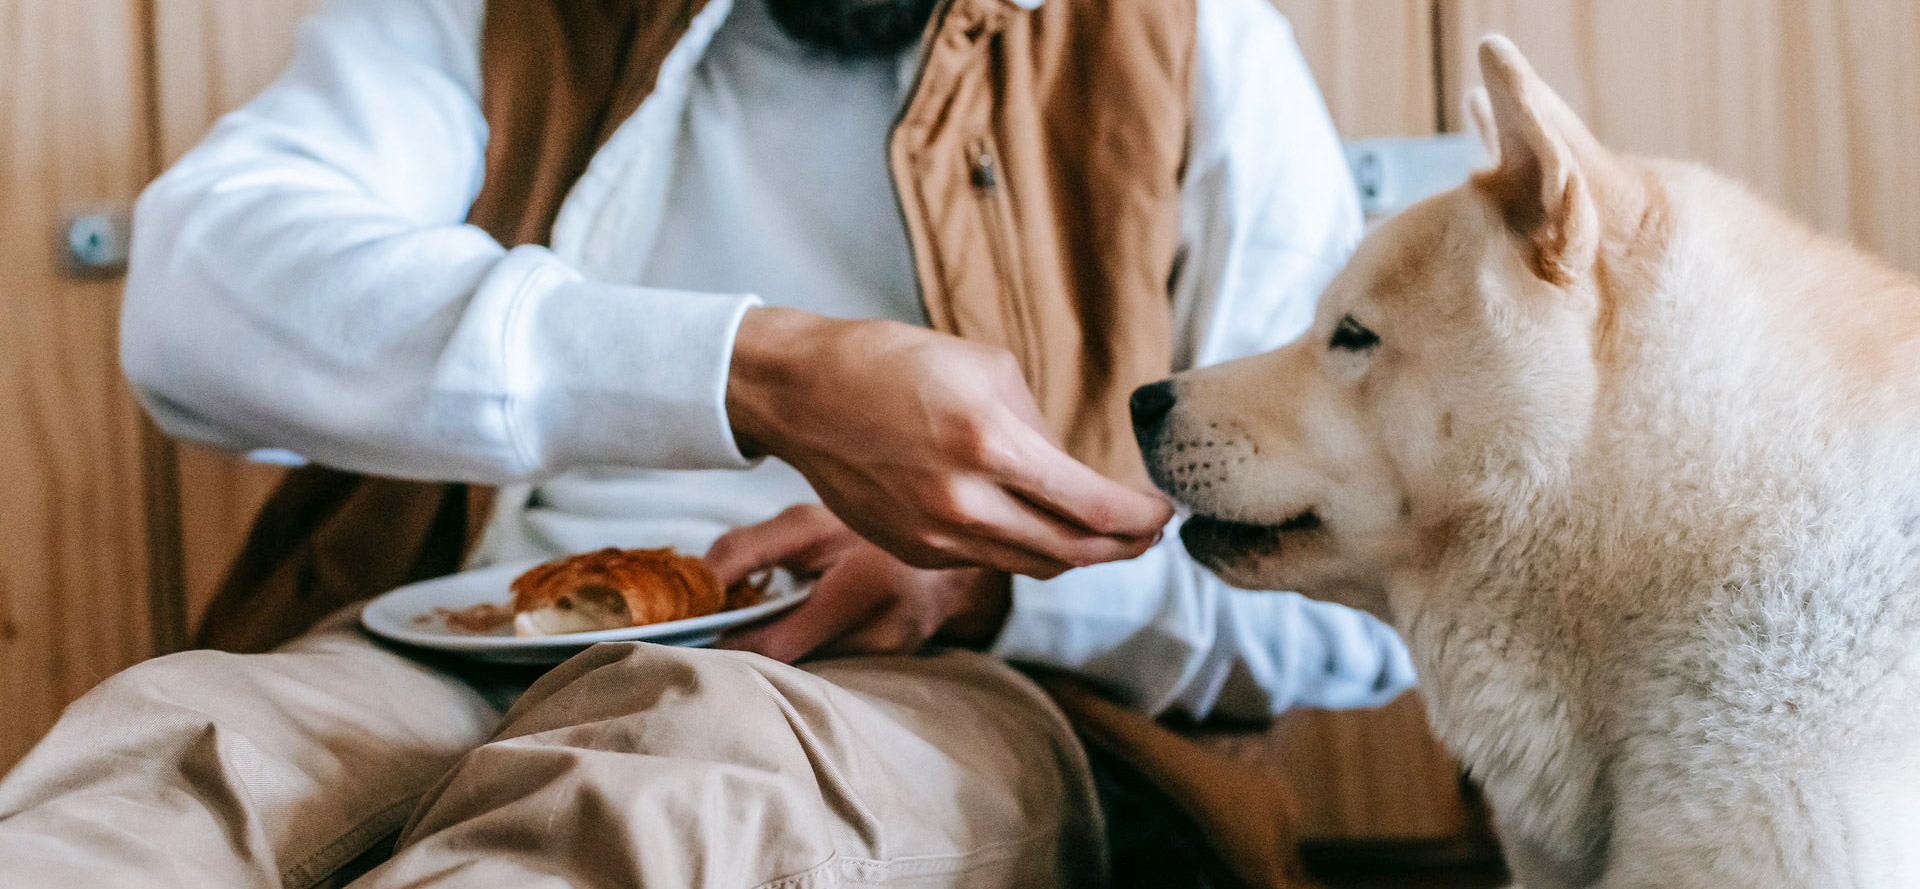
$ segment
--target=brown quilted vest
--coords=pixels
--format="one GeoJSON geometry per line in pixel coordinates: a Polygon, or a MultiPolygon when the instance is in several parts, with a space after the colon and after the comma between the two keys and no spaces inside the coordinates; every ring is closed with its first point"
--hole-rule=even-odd
{"type": "MultiPolygon", "coordinates": [[[[1146,485],[1124,405],[1131,389],[1169,373],[1171,338],[1168,289],[1175,265],[1180,183],[1189,126],[1194,0],[1049,0],[1033,11],[1006,0],[949,0],[933,20],[917,83],[891,137],[889,158],[929,319],[937,330],[1006,348],[1018,358],[1041,409],[1070,453],[1115,479],[1146,485]]],[[[561,204],[595,153],[650,93],[667,53],[683,36],[705,0],[489,0],[482,38],[482,105],[490,130],[483,185],[468,219],[508,246],[547,242],[561,204]]],[[[200,645],[244,651],[269,649],[342,605],[408,582],[454,571],[488,498],[470,498],[465,486],[382,480],[312,466],[293,473],[265,507],[202,626],[200,645]]]]}

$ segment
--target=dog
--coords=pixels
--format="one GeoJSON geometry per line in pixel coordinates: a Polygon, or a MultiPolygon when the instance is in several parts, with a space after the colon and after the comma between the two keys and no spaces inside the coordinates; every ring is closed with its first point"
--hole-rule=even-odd
{"type": "Polygon", "coordinates": [[[1372,611],[1402,633],[1419,671],[1433,729],[1483,786],[1518,886],[1558,887],[1920,887],[1920,286],[1864,255],[1790,220],[1729,180],[1696,165],[1623,156],[1603,148],[1506,38],[1491,36],[1478,49],[1486,89],[1473,104],[1494,165],[1381,224],[1323,294],[1311,331],[1275,352],[1187,372],[1135,392],[1131,409],[1151,476],[1189,515],[1179,533],[1191,554],[1231,584],[1294,591],[1372,611]]]}

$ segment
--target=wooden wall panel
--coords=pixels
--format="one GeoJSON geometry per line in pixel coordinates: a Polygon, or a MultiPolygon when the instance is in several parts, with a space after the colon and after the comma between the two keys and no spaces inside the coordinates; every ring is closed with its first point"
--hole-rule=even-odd
{"type": "Polygon", "coordinates": [[[1454,841],[1464,853],[1478,828],[1460,794],[1460,774],[1456,762],[1430,735],[1419,695],[1410,692],[1383,708],[1354,711],[1299,710],[1282,717],[1271,731],[1255,734],[1213,730],[1198,736],[1202,743],[1252,767],[1284,774],[1299,803],[1302,838],[1312,840],[1454,841]]]}
{"type": "MultiPolygon", "coordinates": [[[[321,5],[321,0],[167,0],[154,4],[158,132],[161,158],[168,164],[193,146],[220,115],[246,102],[282,70],[290,57],[298,19],[321,5]]],[[[195,625],[243,539],[252,518],[283,472],[275,467],[249,464],[236,456],[192,444],[177,447],[180,531],[185,594],[183,609],[189,632],[195,625]]]]}
{"type": "Polygon", "coordinates": [[[1701,0],[1677,4],[1660,0],[1442,0],[1446,91],[1452,102],[1479,79],[1473,53],[1479,35],[1498,30],[1513,38],[1541,73],[1583,116],[1601,139],[1622,150],[1703,161],[1743,181],[1826,231],[1848,237],[1910,271],[1920,271],[1920,163],[1915,162],[1920,123],[1920,5],[1907,0],[1701,0]]]}
{"type": "Polygon", "coordinates": [[[1425,135],[1436,131],[1439,119],[1437,115],[1432,0],[1273,0],[1293,25],[1295,35],[1344,139],[1425,135]]]}
{"type": "Polygon", "coordinates": [[[66,275],[55,247],[57,224],[72,209],[131,201],[149,169],[141,5],[137,0],[0,0],[0,419],[0,675],[0,772],[11,766],[47,728],[65,704],[110,674],[152,651],[143,421],[117,371],[118,287],[112,280],[79,281],[66,275]]]}
{"type": "Polygon", "coordinates": [[[305,15],[320,8],[325,0],[158,0],[154,8],[155,75],[158,86],[159,135],[163,161],[169,163],[194,145],[220,115],[235,108],[254,96],[284,68],[291,56],[297,23],[305,15]]]}

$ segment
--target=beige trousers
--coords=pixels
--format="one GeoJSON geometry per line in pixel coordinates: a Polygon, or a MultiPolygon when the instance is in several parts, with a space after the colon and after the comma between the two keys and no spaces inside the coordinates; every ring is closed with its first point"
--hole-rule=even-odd
{"type": "Polygon", "coordinates": [[[537,680],[504,715],[468,680],[381,647],[339,619],[275,653],[245,656],[195,651],[156,659],[123,672],[75,703],[46,738],[0,784],[0,887],[312,887],[328,879],[402,829],[394,856],[353,882],[354,887],[773,887],[1094,886],[1105,881],[1102,827],[1084,755],[1063,717],[1031,681],[984,656],[958,650],[925,657],[855,658],[790,667],[753,655],[633,644],[598,645],[537,680]]]}

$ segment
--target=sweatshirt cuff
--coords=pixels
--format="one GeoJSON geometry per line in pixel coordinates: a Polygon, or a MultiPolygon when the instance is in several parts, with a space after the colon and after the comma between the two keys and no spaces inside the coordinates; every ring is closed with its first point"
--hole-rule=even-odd
{"type": "Polygon", "coordinates": [[[993,656],[1010,662],[1038,666],[1064,668],[1077,667],[1076,658],[1063,656],[1064,638],[1073,632],[1077,622],[1057,608],[1045,607],[1049,604],[1056,606],[1064,604],[1060,597],[1042,598],[1046,591],[1036,588],[1040,582],[1030,577],[1016,575],[1011,578],[1011,604],[1003,626],[989,650],[993,656]]]}
{"type": "Polygon", "coordinates": [[[551,287],[529,287],[513,309],[520,317],[508,324],[507,364],[519,379],[506,411],[511,435],[536,473],[594,466],[622,466],[667,469],[745,468],[754,464],[738,448],[726,412],[725,395],[735,337],[744,312],[760,303],[753,295],[694,292],[594,283],[571,276],[551,287]]]}

